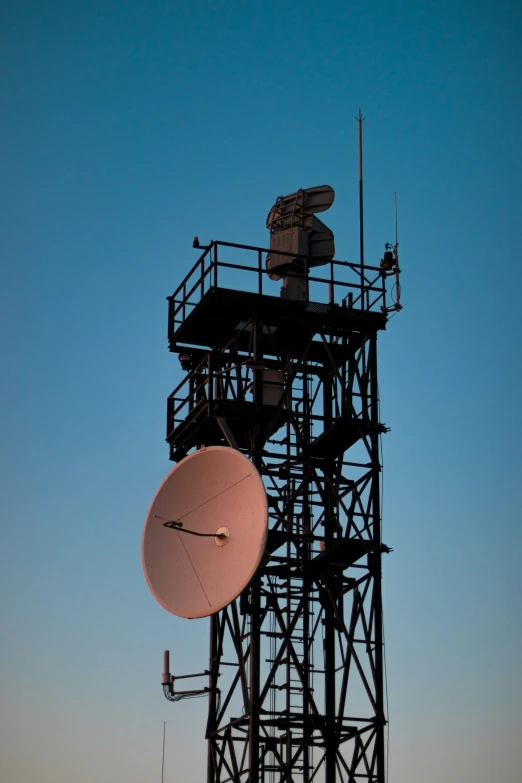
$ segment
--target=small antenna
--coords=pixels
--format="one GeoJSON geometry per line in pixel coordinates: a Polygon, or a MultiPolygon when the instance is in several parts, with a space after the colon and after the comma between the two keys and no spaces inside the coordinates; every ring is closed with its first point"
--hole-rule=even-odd
{"type": "Polygon", "coordinates": [[[166,721],[164,721],[163,740],[162,764],[162,766],[161,783],[164,783],[164,768],[165,748],[165,737],[166,721]]]}
{"type": "Polygon", "coordinates": [[[359,202],[360,254],[361,278],[361,309],[364,309],[364,226],[363,203],[363,147],[362,124],[364,118],[360,110],[356,118],[358,122],[358,144],[359,166],[359,202]]]}
{"type": "Polygon", "coordinates": [[[395,191],[394,195],[394,199],[395,219],[395,252],[397,255],[398,239],[398,219],[397,198],[397,194],[395,191]]]}

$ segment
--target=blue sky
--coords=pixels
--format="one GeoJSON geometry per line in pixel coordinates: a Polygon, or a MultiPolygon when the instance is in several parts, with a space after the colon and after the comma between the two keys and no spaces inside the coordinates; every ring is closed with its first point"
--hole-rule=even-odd
{"type": "Polygon", "coordinates": [[[180,672],[206,662],[208,625],[173,619],[152,600],[141,572],[139,550],[142,522],[156,487],[170,467],[164,442],[165,398],[180,380],[177,359],[166,351],[166,299],[196,259],[192,236],[266,245],[265,216],[278,194],[325,183],[336,188],[336,201],[325,220],[335,233],[338,258],[357,260],[357,109],[364,112],[366,257],[378,261],[384,242],[393,239],[393,192],[398,191],[404,310],[380,339],[381,416],[392,432],[385,439],[384,538],[395,551],[386,561],[384,590],[390,711],[390,780],[403,782],[514,780],[521,767],[521,448],[520,208],[522,199],[522,57],[522,11],[516,2],[273,2],[77,1],[3,1],[1,13],[2,186],[2,474],[2,740],[0,769],[4,783],[107,783],[117,778],[134,783],[160,776],[162,721],[167,720],[166,782],[205,779],[204,701],[168,705],[160,689],[161,651],[168,646],[180,672]]]}

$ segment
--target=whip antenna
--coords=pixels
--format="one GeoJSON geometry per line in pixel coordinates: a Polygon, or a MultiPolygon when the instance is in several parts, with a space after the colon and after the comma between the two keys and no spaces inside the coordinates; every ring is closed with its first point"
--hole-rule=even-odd
{"type": "Polygon", "coordinates": [[[360,109],[357,118],[358,124],[358,150],[359,172],[359,220],[360,242],[360,255],[361,277],[361,309],[364,309],[364,225],[363,202],[363,147],[362,124],[364,118],[360,109]]]}

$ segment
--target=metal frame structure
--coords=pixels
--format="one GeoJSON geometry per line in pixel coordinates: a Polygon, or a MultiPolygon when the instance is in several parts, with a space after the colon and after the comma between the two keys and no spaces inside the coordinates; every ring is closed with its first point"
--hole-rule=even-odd
{"type": "Polygon", "coordinates": [[[387,323],[386,271],[379,267],[334,261],[308,271],[306,257],[301,258],[309,292],[307,302],[282,299],[263,267],[268,249],[213,241],[169,300],[169,349],[184,356],[187,375],[168,399],[167,434],[171,459],[176,461],[201,445],[228,445],[248,455],[263,476],[269,501],[269,530],[266,556],[251,584],[238,599],[210,619],[209,702],[206,736],[208,743],[207,783],[348,783],[385,781],[385,723],[381,572],[382,553],[390,551],[381,541],[379,436],[386,429],[380,421],[377,375],[377,334],[387,323]]]}

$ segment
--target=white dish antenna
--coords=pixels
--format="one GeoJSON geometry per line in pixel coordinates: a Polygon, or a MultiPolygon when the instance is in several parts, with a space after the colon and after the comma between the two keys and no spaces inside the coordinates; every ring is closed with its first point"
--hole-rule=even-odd
{"type": "Polygon", "coordinates": [[[154,497],[145,522],[142,543],[142,565],[149,588],[160,605],[176,616],[194,619],[214,614],[236,598],[252,579],[264,554],[268,527],[268,511],[266,494],[260,474],[247,457],[237,450],[227,447],[216,446],[200,449],[180,461],[166,477],[154,497]]]}

